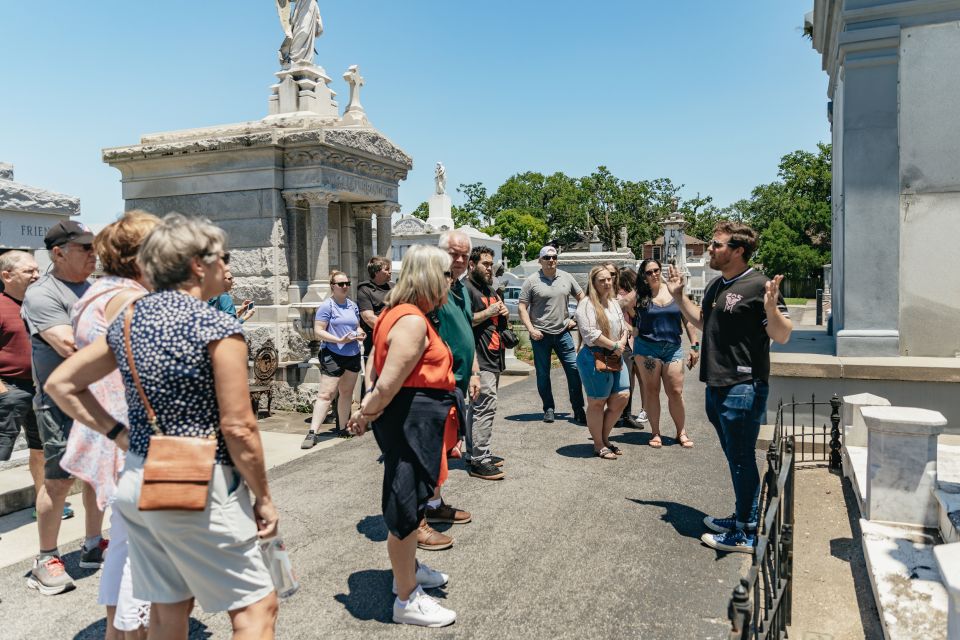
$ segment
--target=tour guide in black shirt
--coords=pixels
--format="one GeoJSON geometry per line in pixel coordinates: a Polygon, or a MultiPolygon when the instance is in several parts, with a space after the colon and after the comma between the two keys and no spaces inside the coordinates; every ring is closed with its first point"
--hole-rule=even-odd
{"type": "Polygon", "coordinates": [[[700,540],[717,550],[753,553],[758,515],[760,480],[755,457],[755,448],[761,422],[766,410],[770,364],[769,351],[770,339],[782,344],[788,341],[792,327],[779,287],[784,276],[778,275],[771,280],[747,265],[756,247],[756,232],[748,226],[725,220],[715,226],[712,241],[708,244],[710,267],[722,273],[706,287],[700,309],[684,295],[684,278],[674,266],[670,266],[667,285],[686,317],[702,330],[700,379],[706,383],[706,412],[717,433],[731,472],[735,498],[735,512],[727,517],[704,517],[704,524],[716,533],[703,535],[700,540]]]}

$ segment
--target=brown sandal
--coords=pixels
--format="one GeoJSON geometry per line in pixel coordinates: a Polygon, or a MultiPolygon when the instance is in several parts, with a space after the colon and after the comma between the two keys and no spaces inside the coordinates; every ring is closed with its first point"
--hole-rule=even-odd
{"type": "Polygon", "coordinates": [[[677,440],[679,444],[680,444],[682,448],[693,448],[694,442],[684,433],[682,433],[677,436],[677,440]]]}
{"type": "Polygon", "coordinates": [[[652,437],[648,443],[649,447],[657,449],[662,448],[662,443],[661,438],[659,434],[652,437]]]}
{"type": "Polygon", "coordinates": [[[603,447],[600,451],[595,451],[595,455],[600,458],[606,460],[616,460],[617,458],[613,451],[606,447],[603,447]]]}

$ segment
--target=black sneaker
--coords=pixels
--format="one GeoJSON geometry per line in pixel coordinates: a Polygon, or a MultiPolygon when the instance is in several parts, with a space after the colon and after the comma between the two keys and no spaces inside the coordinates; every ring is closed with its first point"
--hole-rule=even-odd
{"type": "Polygon", "coordinates": [[[478,478],[489,480],[500,480],[505,476],[504,472],[489,462],[486,461],[479,464],[474,464],[472,463],[468,465],[468,475],[478,478]]]}
{"type": "Polygon", "coordinates": [[[631,415],[628,415],[623,417],[620,421],[619,425],[623,428],[630,428],[634,429],[643,430],[643,424],[639,422],[631,415]]]}
{"type": "Polygon", "coordinates": [[[504,462],[504,458],[497,456],[490,455],[488,459],[490,463],[497,467],[502,467],[504,462]]]}
{"type": "Polygon", "coordinates": [[[543,422],[548,423],[553,423],[555,418],[554,411],[553,409],[547,409],[544,412],[543,422]]]}
{"type": "Polygon", "coordinates": [[[89,549],[82,547],[80,559],[79,563],[79,567],[85,569],[101,569],[104,559],[104,554],[108,547],[109,541],[105,539],[101,539],[97,546],[89,549]]]}
{"type": "Polygon", "coordinates": [[[316,445],[317,441],[317,435],[314,431],[310,431],[305,437],[301,445],[300,449],[311,449],[316,445]]]}
{"type": "Polygon", "coordinates": [[[584,411],[580,410],[581,411],[575,411],[573,417],[573,422],[578,425],[587,425],[586,415],[584,411]]]}

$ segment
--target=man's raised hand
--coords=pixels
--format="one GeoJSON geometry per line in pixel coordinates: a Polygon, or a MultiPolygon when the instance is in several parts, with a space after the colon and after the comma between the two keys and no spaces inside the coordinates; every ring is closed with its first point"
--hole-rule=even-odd
{"type": "Polygon", "coordinates": [[[682,297],[685,284],[685,279],[683,275],[676,266],[671,264],[672,265],[668,265],[668,276],[666,282],[668,292],[676,298],[682,297]]]}
{"type": "Polygon", "coordinates": [[[764,304],[765,307],[776,307],[779,299],[779,287],[784,278],[784,275],[777,275],[765,283],[764,304]]]}

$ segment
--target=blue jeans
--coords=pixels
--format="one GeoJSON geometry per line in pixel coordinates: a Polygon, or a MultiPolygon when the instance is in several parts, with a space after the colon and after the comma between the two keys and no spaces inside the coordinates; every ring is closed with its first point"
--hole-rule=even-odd
{"type": "Polygon", "coordinates": [[[582,413],[584,409],[584,399],[581,380],[576,363],[576,351],[572,337],[568,330],[556,335],[544,333],[541,340],[531,340],[535,366],[538,392],[541,398],[544,411],[555,408],[550,375],[551,365],[550,361],[552,351],[556,353],[565,371],[571,405],[574,413],[582,413]]]}
{"type": "Polygon", "coordinates": [[[706,387],[706,415],[716,430],[730,470],[736,503],[736,520],[740,523],[757,523],[760,486],[760,476],[758,471],[755,450],[762,418],[765,414],[769,388],[765,381],[756,380],[725,387],[706,387]]]}

